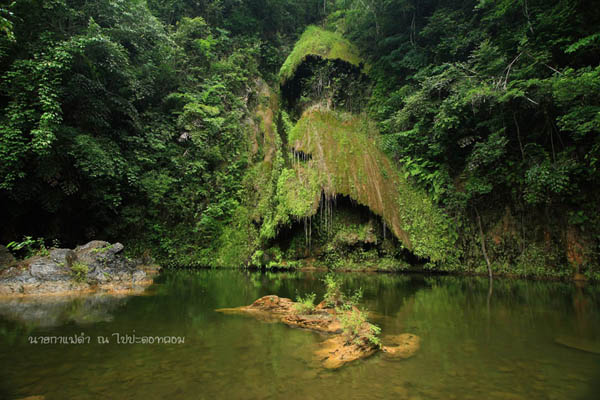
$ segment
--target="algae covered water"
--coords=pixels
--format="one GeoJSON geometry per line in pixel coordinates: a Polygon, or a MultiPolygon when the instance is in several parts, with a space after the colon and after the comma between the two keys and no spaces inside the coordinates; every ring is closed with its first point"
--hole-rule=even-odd
{"type": "Polygon", "coordinates": [[[408,360],[390,360],[379,354],[347,365],[337,370],[324,370],[312,353],[327,336],[241,315],[226,315],[213,311],[218,308],[243,306],[266,294],[293,297],[315,292],[319,301],[324,293],[323,272],[262,273],[227,270],[196,270],[164,272],[144,295],[124,297],[94,295],[80,298],[0,299],[0,399],[43,396],[47,399],[317,399],[321,398],[442,399],[594,399],[600,396],[600,289],[592,285],[581,287],[568,283],[496,279],[491,292],[486,279],[463,277],[352,273],[339,275],[347,291],[363,288],[363,304],[371,313],[370,319],[382,328],[382,335],[409,332],[421,336],[421,349],[408,360]]]}

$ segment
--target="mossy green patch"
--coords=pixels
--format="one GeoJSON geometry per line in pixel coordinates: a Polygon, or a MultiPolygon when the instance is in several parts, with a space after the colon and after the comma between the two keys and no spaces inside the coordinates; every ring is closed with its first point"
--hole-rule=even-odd
{"type": "Polygon", "coordinates": [[[398,175],[387,158],[379,149],[375,141],[377,134],[374,124],[364,115],[355,115],[314,108],[305,112],[290,133],[289,142],[294,149],[311,155],[311,159],[306,163],[300,163],[298,168],[314,170],[323,190],[327,196],[347,195],[359,203],[368,207],[374,213],[383,217],[394,234],[410,249],[411,241],[407,233],[403,229],[397,208],[398,186],[398,175]]]}
{"type": "Polygon", "coordinates": [[[350,42],[338,33],[324,30],[315,26],[309,26],[304,32],[285,61],[280,70],[280,83],[283,83],[293,76],[297,68],[304,60],[307,56],[312,55],[318,56],[327,59],[340,59],[358,67],[360,67],[363,61],[357,48],[350,42]]]}
{"type": "Polygon", "coordinates": [[[318,209],[321,190],[320,182],[318,173],[315,169],[307,168],[297,168],[295,169],[284,169],[281,174],[277,186],[278,214],[292,216],[298,218],[315,215],[318,209]]]}
{"type": "Polygon", "coordinates": [[[437,208],[428,194],[422,189],[418,188],[405,179],[403,174],[398,176],[398,198],[397,202],[398,212],[404,228],[411,238],[412,252],[421,257],[426,257],[435,262],[445,262],[443,269],[449,269],[454,268],[458,258],[458,251],[456,247],[457,233],[447,215],[437,208]]]}
{"type": "Polygon", "coordinates": [[[224,228],[219,239],[219,244],[216,258],[212,261],[211,265],[215,266],[236,267],[240,267],[246,265],[251,257],[257,246],[257,241],[258,233],[252,222],[250,210],[244,206],[239,206],[234,213],[231,223],[224,228]]]}
{"type": "Polygon", "coordinates": [[[237,267],[248,264],[252,256],[265,238],[275,237],[277,222],[275,215],[277,204],[275,200],[278,179],[284,164],[281,139],[277,131],[277,127],[275,122],[278,111],[278,96],[263,82],[259,80],[257,90],[259,94],[259,103],[256,110],[256,121],[249,126],[249,131],[256,133],[249,139],[249,145],[256,148],[251,152],[258,154],[263,154],[263,158],[248,169],[243,179],[243,188],[244,194],[242,203],[238,206],[233,214],[230,222],[223,230],[215,245],[216,253],[210,257],[208,264],[214,266],[237,267]],[[260,231],[255,223],[263,221],[260,231]]]}

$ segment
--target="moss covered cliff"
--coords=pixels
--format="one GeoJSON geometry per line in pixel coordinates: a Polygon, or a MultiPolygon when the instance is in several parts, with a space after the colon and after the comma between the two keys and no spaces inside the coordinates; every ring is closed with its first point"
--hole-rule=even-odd
{"type": "MultiPolygon", "coordinates": [[[[302,112],[296,122],[280,105],[277,93],[260,81],[257,87],[258,97],[254,121],[250,121],[249,149],[255,162],[245,176],[245,203],[238,208],[233,223],[221,236],[219,264],[289,265],[292,260],[316,257],[325,259],[335,253],[338,262],[340,252],[349,257],[365,251],[384,257],[411,254],[424,261],[446,262],[454,259],[453,244],[454,237],[448,219],[433,203],[424,192],[413,185],[402,170],[381,150],[379,134],[375,124],[366,114],[345,111],[347,99],[338,95],[339,90],[327,90],[331,83],[323,84],[324,90],[303,90],[287,93],[288,99],[305,94],[310,96],[300,103],[302,112]],[[391,233],[384,250],[387,230],[391,233]],[[338,198],[344,204],[337,209],[338,198]]],[[[338,34],[309,26],[280,70],[281,79],[296,79],[299,85],[311,85],[315,72],[302,63],[318,65],[318,72],[330,79],[347,64],[356,66],[362,63],[354,46],[338,34]],[[318,59],[336,59],[336,64],[314,64],[318,59]],[[303,69],[303,80],[297,80],[293,75],[300,65],[303,69]]],[[[354,80],[357,89],[368,90],[367,82],[358,71],[347,76],[354,80]]],[[[289,90],[289,86],[282,85],[282,91],[289,90]]]]}
{"type": "Polygon", "coordinates": [[[309,26],[304,32],[285,61],[280,70],[279,77],[282,84],[289,79],[293,77],[299,65],[305,60],[307,56],[317,56],[324,59],[334,60],[338,59],[358,67],[363,65],[364,61],[361,57],[358,49],[348,40],[338,33],[325,30],[315,26],[309,26]]]}

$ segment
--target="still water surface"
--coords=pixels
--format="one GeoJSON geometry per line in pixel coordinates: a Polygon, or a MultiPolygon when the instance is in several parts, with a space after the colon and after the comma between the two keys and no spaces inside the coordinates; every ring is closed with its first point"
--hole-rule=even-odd
{"type": "Polygon", "coordinates": [[[409,360],[390,360],[379,354],[333,371],[323,370],[311,354],[325,336],[275,323],[265,323],[243,315],[224,315],[213,311],[218,308],[246,305],[267,293],[291,298],[315,291],[319,302],[325,290],[320,272],[266,273],[223,270],[171,271],[161,275],[145,295],[128,297],[94,296],[79,298],[47,298],[42,301],[0,299],[0,399],[13,399],[42,394],[47,399],[363,399],[600,399],[600,355],[561,345],[558,341],[600,352],[600,287],[590,286],[579,288],[569,283],[495,279],[491,297],[486,279],[462,277],[378,274],[341,274],[345,290],[364,289],[363,305],[372,312],[372,320],[382,328],[382,334],[414,333],[422,338],[420,351],[409,360]],[[185,337],[185,344],[115,344],[115,332],[121,335],[185,337]],[[30,344],[27,337],[76,335],[83,333],[91,338],[90,345],[30,344]],[[109,337],[111,344],[97,344],[97,336],[109,337]]]}

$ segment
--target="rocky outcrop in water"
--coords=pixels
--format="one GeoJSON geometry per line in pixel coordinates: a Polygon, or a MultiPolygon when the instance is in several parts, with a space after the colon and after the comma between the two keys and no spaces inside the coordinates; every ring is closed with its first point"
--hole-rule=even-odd
{"type": "Polygon", "coordinates": [[[269,295],[258,299],[250,305],[241,307],[218,309],[218,312],[233,314],[249,314],[266,321],[280,321],[290,326],[328,333],[342,333],[342,327],[333,309],[317,309],[313,312],[308,314],[302,314],[298,312],[297,303],[287,298],[283,298],[273,295],[269,295]]]}
{"type": "Polygon", "coordinates": [[[36,255],[5,269],[0,272],[0,295],[17,296],[21,295],[58,294],[101,290],[106,291],[123,291],[138,290],[152,283],[152,275],[158,271],[158,267],[150,267],[142,265],[140,261],[132,261],[122,255],[123,245],[119,243],[110,244],[104,241],[92,241],[82,246],[78,246],[74,249],[51,249],[44,255],[36,255]]]}
{"type": "Polygon", "coordinates": [[[300,313],[301,305],[287,298],[282,298],[274,295],[270,295],[257,299],[252,305],[233,308],[218,309],[215,311],[231,314],[246,314],[265,321],[279,321],[291,326],[336,335],[321,343],[315,354],[317,358],[325,368],[332,369],[338,368],[351,361],[368,357],[381,349],[394,358],[407,358],[413,355],[419,348],[419,339],[417,335],[407,334],[388,337],[387,346],[379,346],[372,338],[371,324],[366,321],[359,325],[351,335],[344,333],[341,318],[351,318],[351,314],[358,309],[341,311],[332,307],[328,307],[323,301],[314,310],[308,313],[300,313]]]}

